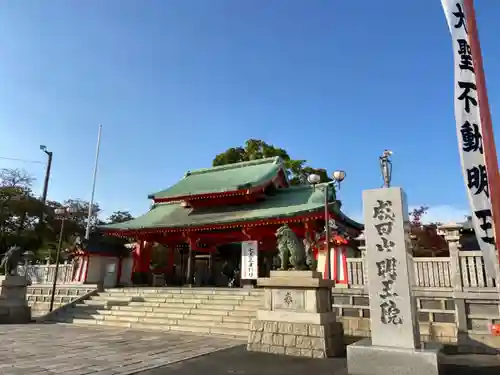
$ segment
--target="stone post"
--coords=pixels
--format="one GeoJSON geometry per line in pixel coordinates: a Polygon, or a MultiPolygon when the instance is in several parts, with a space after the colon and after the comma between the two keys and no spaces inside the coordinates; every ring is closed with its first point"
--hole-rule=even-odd
{"type": "Polygon", "coordinates": [[[1,290],[0,297],[0,324],[20,324],[29,323],[31,320],[31,308],[29,307],[26,299],[28,282],[26,276],[12,275],[8,275],[0,277],[0,286],[1,290]]]}
{"type": "Polygon", "coordinates": [[[366,289],[367,283],[367,277],[366,256],[366,241],[364,231],[355,239],[360,243],[358,246],[359,251],[360,249],[362,261],[362,266],[363,284],[366,289]]]}
{"type": "Polygon", "coordinates": [[[450,262],[450,272],[452,280],[451,281],[454,292],[462,292],[463,290],[459,253],[461,245],[459,241],[460,239],[460,230],[463,226],[460,224],[452,223],[447,224],[439,226],[438,230],[440,235],[443,235],[447,243],[449,248],[450,262]]]}
{"type": "Polygon", "coordinates": [[[466,310],[466,306],[464,298],[460,295],[463,290],[462,272],[459,254],[461,246],[459,241],[460,239],[460,230],[463,226],[460,224],[454,223],[438,226],[439,234],[443,236],[447,243],[449,248],[450,268],[451,282],[454,293],[455,319],[457,327],[457,344],[460,350],[461,346],[466,346],[466,342],[468,341],[468,332],[466,310]]]}
{"type": "Polygon", "coordinates": [[[323,358],[343,355],[345,351],[342,324],[336,321],[336,316],[332,309],[332,303],[331,290],[335,283],[331,280],[325,280],[320,272],[314,271],[271,271],[270,278],[258,278],[258,286],[265,288],[264,307],[258,310],[256,319],[251,322],[247,350],[306,357],[323,358]]]}
{"type": "Polygon", "coordinates": [[[350,375],[386,375],[388,371],[408,375],[438,375],[440,368],[440,350],[420,349],[420,339],[416,305],[412,290],[414,282],[414,269],[410,236],[410,229],[406,196],[401,188],[395,187],[363,191],[363,204],[365,227],[366,255],[365,259],[368,276],[367,288],[370,300],[370,313],[371,337],[347,346],[347,357],[348,371],[350,375]]]}

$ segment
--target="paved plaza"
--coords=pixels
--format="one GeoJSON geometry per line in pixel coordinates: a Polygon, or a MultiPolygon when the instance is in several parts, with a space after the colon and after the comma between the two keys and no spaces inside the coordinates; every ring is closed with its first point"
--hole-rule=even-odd
{"type": "Polygon", "coordinates": [[[183,334],[142,332],[130,330],[48,324],[31,324],[29,325],[0,325],[0,375],[72,374],[76,375],[90,374],[94,375],[133,374],[231,347],[242,344],[241,341],[224,338],[207,337],[183,334]]]}
{"type": "MultiPolygon", "coordinates": [[[[146,375],[220,375],[224,374],[243,375],[302,375],[306,373],[317,375],[347,375],[345,358],[333,358],[322,360],[298,358],[261,353],[248,353],[242,341],[205,336],[198,336],[182,333],[164,333],[135,331],[128,329],[87,327],[47,324],[0,325],[0,375],[74,374],[107,375],[141,374],[146,375]]],[[[443,375],[500,375],[500,358],[495,356],[470,356],[449,356],[446,362],[450,364],[443,375]]]]}

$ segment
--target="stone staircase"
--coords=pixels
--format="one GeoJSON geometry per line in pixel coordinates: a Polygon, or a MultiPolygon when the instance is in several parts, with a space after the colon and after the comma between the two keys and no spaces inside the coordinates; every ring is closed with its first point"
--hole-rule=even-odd
{"type": "MultiPolygon", "coordinates": [[[[52,289],[52,285],[46,284],[36,284],[27,287],[27,298],[28,304],[31,308],[32,312],[32,317],[35,318],[42,316],[48,313],[49,311],[52,289]]],[[[73,301],[89,293],[98,287],[95,285],[61,285],[56,287],[53,309],[56,309],[73,301]]]]}
{"type": "Polygon", "coordinates": [[[167,288],[131,288],[109,289],[62,311],[52,319],[60,323],[69,323],[79,325],[99,325],[121,327],[143,330],[176,331],[225,336],[246,338],[248,334],[250,321],[255,318],[256,312],[263,300],[263,291],[258,289],[200,288],[167,288]]]}

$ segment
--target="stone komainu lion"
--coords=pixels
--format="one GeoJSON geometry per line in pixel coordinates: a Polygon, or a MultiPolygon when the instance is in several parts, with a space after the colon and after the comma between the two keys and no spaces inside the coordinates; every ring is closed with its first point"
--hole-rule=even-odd
{"type": "Polygon", "coordinates": [[[277,238],[277,246],[281,263],[280,270],[287,270],[290,263],[294,270],[304,270],[308,268],[306,262],[306,252],[303,244],[297,237],[288,225],[284,225],[278,229],[275,234],[277,238]]]}
{"type": "Polygon", "coordinates": [[[22,257],[22,249],[18,246],[12,246],[4,255],[0,264],[0,268],[5,268],[5,275],[17,275],[17,267],[22,257]]]}

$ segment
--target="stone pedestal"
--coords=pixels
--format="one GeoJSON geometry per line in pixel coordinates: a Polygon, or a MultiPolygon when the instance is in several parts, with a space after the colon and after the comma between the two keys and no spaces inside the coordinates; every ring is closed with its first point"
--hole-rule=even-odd
{"type": "Polygon", "coordinates": [[[18,324],[29,323],[31,320],[31,309],[28,305],[26,297],[28,282],[24,276],[11,276],[9,275],[4,277],[0,278],[0,286],[1,290],[0,297],[0,324],[18,324]]]}
{"type": "Polygon", "coordinates": [[[371,339],[367,338],[350,345],[347,348],[347,355],[348,371],[349,375],[436,375],[440,373],[442,360],[440,349],[414,349],[387,347],[372,345],[371,339]]]}
{"type": "Polygon", "coordinates": [[[347,347],[347,360],[349,375],[438,375],[440,370],[441,354],[439,349],[421,349],[416,307],[412,289],[414,282],[414,268],[409,230],[409,220],[406,196],[402,189],[397,187],[363,191],[363,205],[365,225],[367,287],[370,300],[370,311],[371,339],[365,339],[347,347]]]}
{"type": "Polygon", "coordinates": [[[336,321],[336,316],[332,311],[331,290],[334,285],[333,281],[323,279],[320,272],[312,271],[272,271],[269,278],[258,278],[258,286],[265,288],[264,307],[257,312],[257,318],[251,322],[247,350],[304,357],[323,358],[343,355],[345,350],[342,324],[336,321]]]}

